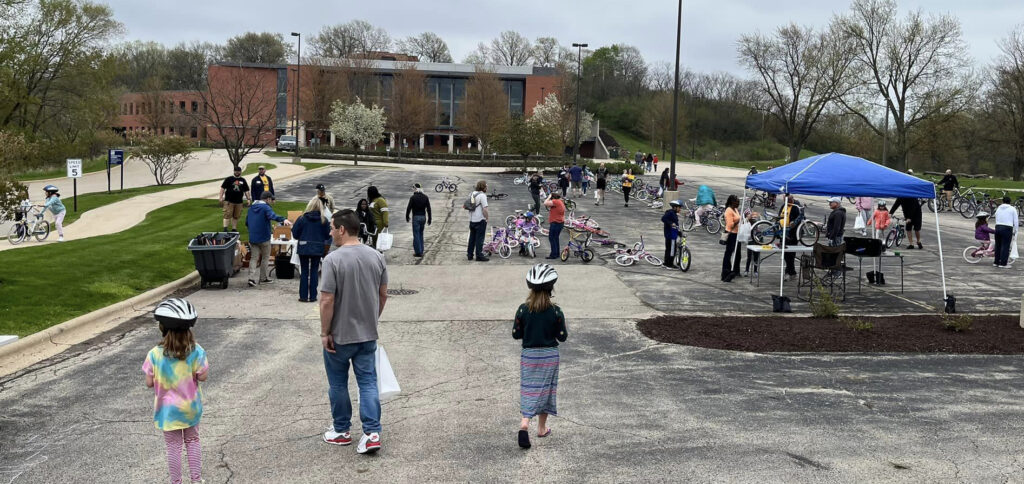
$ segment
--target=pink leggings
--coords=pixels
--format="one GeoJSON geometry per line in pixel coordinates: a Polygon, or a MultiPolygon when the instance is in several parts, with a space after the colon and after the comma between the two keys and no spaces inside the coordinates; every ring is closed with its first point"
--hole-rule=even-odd
{"type": "Polygon", "coordinates": [[[183,443],[187,453],[187,457],[191,481],[198,483],[201,479],[201,451],[198,425],[184,429],[163,432],[167,450],[168,466],[172,484],[182,484],[181,469],[181,459],[183,443]]]}

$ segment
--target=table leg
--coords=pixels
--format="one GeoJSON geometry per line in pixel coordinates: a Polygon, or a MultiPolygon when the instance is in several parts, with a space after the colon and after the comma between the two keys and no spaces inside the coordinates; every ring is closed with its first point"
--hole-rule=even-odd
{"type": "MultiPolygon", "coordinates": [[[[858,257],[859,262],[858,273],[858,294],[862,293],[861,292],[862,271],[863,257],[858,257]]],[[[844,290],[844,294],[845,296],[845,292],[844,290]]]]}

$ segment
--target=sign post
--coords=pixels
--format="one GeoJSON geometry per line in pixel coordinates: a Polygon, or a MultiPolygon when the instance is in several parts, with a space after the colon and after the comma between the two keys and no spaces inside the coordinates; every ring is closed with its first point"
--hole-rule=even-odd
{"type": "Polygon", "coordinates": [[[123,168],[124,152],[123,150],[112,149],[108,151],[107,176],[108,174],[108,193],[110,193],[110,175],[111,165],[120,165],[121,169],[120,173],[121,183],[121,192],[124,189],[123,184],[124,166],[123,168]]]}
{"type": "Polygon", "coordinates": [[[82,159],[67,159],[67,176],[73,179],[73,185],[74,211],[77,212],[77,179],[82,176],[82,159]]]}

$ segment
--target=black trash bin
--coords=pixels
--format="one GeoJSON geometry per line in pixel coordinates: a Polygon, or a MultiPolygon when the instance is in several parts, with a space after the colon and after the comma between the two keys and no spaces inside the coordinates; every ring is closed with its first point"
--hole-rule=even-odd
{"type": "Polygon", "coordinates": [[[228,281],[234,271],[234,262],[239,236],[238,232],[204,232],[190,241],[188,248],[194,257],[195,266],[201,277],[201,288],[205,289],[214,284],[219,284],[222,289],[227,289],[228,281]]]}

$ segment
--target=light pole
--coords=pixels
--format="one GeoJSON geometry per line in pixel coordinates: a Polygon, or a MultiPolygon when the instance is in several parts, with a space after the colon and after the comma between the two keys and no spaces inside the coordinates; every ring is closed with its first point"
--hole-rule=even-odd
{"type": "Polygon", "coordinates": [[[295,157],[298,157],[300,143],[298,139],[299,108],[300,102],[300,92],[301,44],[301,34],[296,32],[291,32],[291,36],[298,38],[297,51],[296,78],[295,99],[294,116],[293,133],[296,138],[295,153],[295,157]]]}
{"type": "Polygon", "coordinates": [[[675,189],[674,184],[676,177],[676,163],[678,111],[679,75],[680,42],[681,32],[681,18],[682,0],[678,0],[676,49],[673,97],[672,120],[672,127],[671,125],[672,137],[671,157],[670,166],[670,181],[675,189]]]}
{"type": "Polygon", "coordinates": [[[580,103],[581,81],[581,58],[582,48],[588,47],[588,43],[573,43],[572,47],[578,48],[578,59],[576,95],[576,103],[575,136],[575,143],[573,149],[573,161],[575,165],[578,161],[578,154],[580,142],[579,124],[580,116],[580,103]]]}

